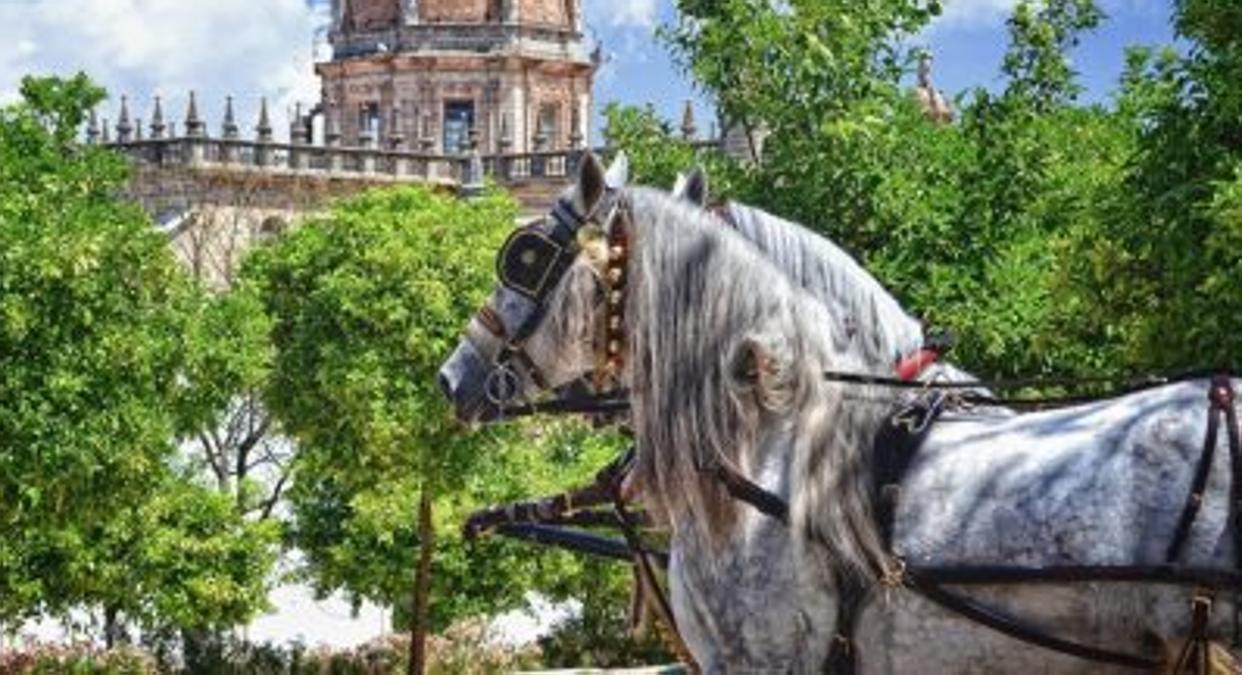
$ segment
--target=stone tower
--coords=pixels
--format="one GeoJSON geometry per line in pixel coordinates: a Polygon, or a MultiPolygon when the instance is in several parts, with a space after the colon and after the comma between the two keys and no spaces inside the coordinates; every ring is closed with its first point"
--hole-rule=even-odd
{"type": "Polygon", "coordinates": [[[320,111],[325,117],[325,136],[347,146],[359,144],[457,155],[467,149],[473,132],[483,153],[520,153],[583,147],[588,141],[592,81],[599,60],[587,52],[583,38],[582,0],[332,0],[331,59],[315,66],[324,86],[320,111]]]}

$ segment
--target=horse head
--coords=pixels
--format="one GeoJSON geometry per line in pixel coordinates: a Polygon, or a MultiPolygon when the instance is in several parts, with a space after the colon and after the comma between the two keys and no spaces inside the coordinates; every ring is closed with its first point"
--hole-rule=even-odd
{"type": "Polygon", "coordinates": [[[605,371],[616,380],[623,376],[620,360],[602,358],[608,347],[607,326],[600,326],[608,306],[608,274],[616,275],[623,256],[610,251],[609,236],[620,227],[621,214],[614,195],[627,178],[628,162],[622,155],[607,172],[596,157],[588,153],[578,167],[576,181],[563,192],[547,215],[515,230],[499,251],[496,263],[499,283],[469,323],[459,344],[438,372],[438,385],[454,406],[458,418],[471,423],[496,420],[506,406],[570,384],[594,372],[598,381],[605,371]]]}

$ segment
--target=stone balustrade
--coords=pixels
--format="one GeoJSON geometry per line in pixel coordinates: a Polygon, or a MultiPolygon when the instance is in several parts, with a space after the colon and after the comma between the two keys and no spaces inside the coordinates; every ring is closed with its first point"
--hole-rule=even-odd
{"type": "MultiPolygon", "coordinates": [[[[449,189],[459,189],[465,194],[477,194],[487,176],[504,186],[533,188],[523,192],[541,200],[550,188],[566,183],[587,148],[583,147],[481,155],[475,149],[453,155],[426,151],[435,144],[426,138],[377,137],[373,131],[365,129],[359,146],[343,146],[335,129],[325,129],[322,143],[311,143],[309,118],[297,113],[286,142],[276,142],[264,99],[255,138],[242,138],[234,116],[232,98],[228,100],[220,136],[211,136],[199,114],[193,93],[179,135],[174,124],[166,124],[161,103],[157,97],[146,138],[141,120],[131,119],[127,98],[123,96],[113,138],[106,121],[101,125],[93,113],[85,133],[86,142],[114,148],[142,165],[146,171],[197,169],[294,178],[303,177],[369,184],[389,182],[423,182],[449,189]]],[[[701,151],[719,150],[722,144],[715,140],[695,140],[694,122],[688,107],[682,136],[701,151]]],[[[546,146],[546,137],[536,134],[534,146],[546,146]]],[[[595,148],[596,154],[611,155],[609,148],[595,148]]],[[[470,133],[471,147],[477,148],[477,134],[470,133]]]]}

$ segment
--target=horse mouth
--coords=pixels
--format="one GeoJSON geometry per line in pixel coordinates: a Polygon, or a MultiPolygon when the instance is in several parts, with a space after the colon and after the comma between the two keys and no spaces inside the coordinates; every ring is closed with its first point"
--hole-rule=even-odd
{"type": "Polygon", "coordinates": [[[453,407],[457,420],[466,424],[487,424],[495,422],[503,418],[502,409],[484,395],[480,394],[453,407]]]}

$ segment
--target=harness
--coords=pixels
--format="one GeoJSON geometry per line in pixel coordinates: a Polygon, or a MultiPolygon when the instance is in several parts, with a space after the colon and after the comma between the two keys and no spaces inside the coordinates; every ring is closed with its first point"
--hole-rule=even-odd
{"type": "MultiPolygon", "coordinates": [[[[1213,376],[1208,397],[1208,421],[1203,444],[1178,522],[1167,548],[1163,565],[1065,565],[1041,567],[1002,565],[907,566],[895,555],[898,572],[884,582],[905,587],[951,612],[1013,638],[1057,652],[1097,662],[1149,670],[1168,665],[1161,660],[1066,639],[946,587],[953,586],[1103,582],[1146,582],[1195,588],[1190,639],[1173,661],[1174,673],[1203,673],[1209,650],[1207,626],[1216,593],[1221,589],[1242,590],[1242,440],[1231,381],[1227,376],[1213,376]],[[1201,505],[1223,425],[1230,454],[1232,475],[1230,523],[1236,568],[1229,570],[1187,567],[1178,563],[1201,505]]],[[[617,527],[611,517],[581,509],[615,497],[604,485],[618,485],[630,465],[631,449],[623,462],[615,462],[599,474],[597,486],[538,502],[479,512],[468,527],[471,534],[494,528],[501,534],[631,561],[638,551],[650,556],[658,564],[666,564],[667,557],[655,555],[632,534],[621,542],[592,534],[569,534],[534,522],[582,523],[617,527]]],[[[949,405],[953,390],[968,387],[954,384],[928,386],[896,379],[851,375],[851,379],[897,387],[926,389],[926,394],[899,409],[877,435],[874,446],[876,458],[871,497],[886,547],[891,551],[894,519],[901,495],[900,483],[935,421],[949,405]]],[[[850,570],[833,569],[838,598],[837,628],[823,669],[827,674],[844,675],[858,672],[859,650],[854,640],[854,629],[871,596],[871,587],[850,570]]],[[[737,468],[724,464],[711,470],[732,497],[787,525],[789,509],[785,500],[749,480],[737,468]]],[[[579,401],[567,406],[577,412],[595,412],[591,401],[579,401]]],[[[624,408],[616,398],[597,401],[613,412],[624,408]]],[[[1128,389],[1132,391],[1168,383],[1162,377],[1128,389]]],[[[1235,616],[1235,643],[1239,643],[1240,619],[1235,616]]],[[[659,587],[646,581],[647,587],[662,596],[659,587]]],[[[969,383],[975,389],[995,383],[969,383]]],[[[830,380],[843,374],[829,373],[830,380]]]]}
{"type": "MultiPolygon", "coordinates": [[[[1072,656],[1098,662],[1151,670],[1165,665],[1162,660],[1099,647],[1062,638],[945,587],[949,585],[980,585],[1030,583],[1103,582],[1150,582],[1197,587],[1192,604],[1191,637],[1174,661],[1174,673],[1205,673],[1209,650],[1207,626],[1217,588],[1242,588],[1242,437],[1234,404],[1235,396],[1229,376],[1214,376],[1209,389],[1208,423],[1203,446],[1179,521],[1166,550],[1165,565],[1069,566],[1032,567],[992,565],[976,566],[907,566],[897,557],[900,574],[894,581],[955,614],[1022,641],[1072,656]],[[1201,506],[1223,421],[1226,430],[1232,470],[1230,513],[1235,569],[1228,571],[1188,568],[1177,564],[1201,506]]],[[[935,391],[894,415],[876,437],[876,472],[871,496],[886,548],[891,552],[893,528],[901,481],[935,419],[944,411],[945,392],[935,391]]],[[[837,626],[825,668],[828,673],[845,675],[857,672],[857,652],[852,635],[868,593],[867,586],[847,570],[835,569],[834,574],[839,595],[837,626]]],[[[771,507],[770,500],[784,501],[754,485],[764,498],[753,501],[731,491],[734,496],[784,523],[785,509],[771,507]]],[[[1235,613],[1235,644],[1240,636],[1239,618],[1235,613]]]]}

